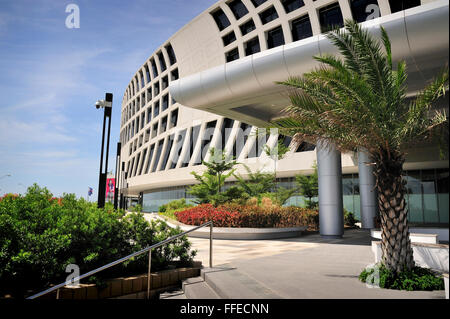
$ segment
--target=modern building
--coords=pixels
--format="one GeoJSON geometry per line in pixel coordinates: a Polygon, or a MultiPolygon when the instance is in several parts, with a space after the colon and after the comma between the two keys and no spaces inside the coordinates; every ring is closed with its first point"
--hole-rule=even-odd
{"type": "MultiPolygon", "coordinates": [[[[257,127],[263,127],[290,103],[284,88],[274,83],[309,71],[317,65],[312,56],[337,52],[322,33],[347,19],[354,19],[373,32],[377,32],[382,25],[391,37],[394,60],[406,59],[409,73],[409,95],[414,96],[448,61],[449,28],[448,1],[442,0],[220,0],[190,22],[160,46],[136,72],[125,91],[123,98],[120,138],[122,168],[119,191],[129,198],[141,197],[144,210],[155,211],[162,204],[172,200],[189,196],[186,191],[187,186],[196,183],[191,171],[201,172],[205,169],[201,163],[202,158],[207,160],[209,147],[223,148],[253,170],[260,168],[274,169],[282,187],[293,187],[295,174],[311,174],[314,162],[319,161],[320,208],[322,235],[339,236],[343,206],[361,219],[365,228],[373,228],[373,218],[376,213],[376,195],[373,191],[373,179],[362,154],[329,152],[308,143],[294,145],[291,138],[268,133],[260,135],[255,134],[257,127]],[[262,151],[264,144],[274,147],[279,139],[292,148],[286,157],[276,163],[262,151]]],[[[411,223],[418,225],[448,227],[449,217],[449,161],[440,156],[439,146],[432,143],[423,143],[409,151],[405,165],[411,223]]],[[[447,97],[438,102],[435,107],[448,109],[449,102],[447,97]]],[[[301,205],[303,198],[296,196],[289,200],[290,205],[301,205]]],[[[246,172],[241,165],[238,172],[245,176],[246,172]]]]}

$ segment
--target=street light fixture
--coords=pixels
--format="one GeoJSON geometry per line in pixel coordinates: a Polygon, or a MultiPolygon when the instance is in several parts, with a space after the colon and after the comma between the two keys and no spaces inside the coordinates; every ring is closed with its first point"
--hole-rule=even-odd
{"type": "Polygon", "coordinates": [[[106,93],[105,99],[97,101],[95,105],[97,109],[103,108],[104,110],[103,128],[102,135],[102,142],[100,162],[99,184],[98,193],[98,208],[104,208],[105,204],[106,196],[106,184],[108,168],[109,142],[110,143],[111,117],[112,115],[113,93],[106,93]],[[108,130],[106,152],[105,167],[105,171],[103,171],[104,154],[105,134],[105,128],[107,118],[108,120],[108,130]]]}

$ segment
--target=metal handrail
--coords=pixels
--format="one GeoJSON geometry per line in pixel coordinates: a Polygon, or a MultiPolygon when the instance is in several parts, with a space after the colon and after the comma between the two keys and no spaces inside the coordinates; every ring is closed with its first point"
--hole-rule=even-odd
{"type": "Polygon", "coordinates": [[[173,241],[180,237],[204,227],[210,226],[210,250],[209,267],[212,268],[212,245],[213,223],[214,222],[210,221],[206,223],[177,235],[176,235],[158,243],[143,249],[127,256],[112,262],[108,264],[98,268],[87,273],[57,285],[46,290],[31,296],[26,299],[35,299],[42,296],[54,291],[58,289],[57,295],[57,299],[59,294],[59,289],[67,285],[72,284],[75,282],[79,282],[80,280],[93,275],[99,272],[109,268],[126,261],[132,258],[140,255],[148,251],[149,253],[148,281],[147,294],[147,298],[150,298],[150,291],[151,256],[151,250],[160,247],[173,241]]]}

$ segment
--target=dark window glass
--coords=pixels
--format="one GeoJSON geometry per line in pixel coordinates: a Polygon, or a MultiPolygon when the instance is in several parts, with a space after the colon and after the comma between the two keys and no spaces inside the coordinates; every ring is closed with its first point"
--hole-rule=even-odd
{"type": "Polygon", "coordinates": [[[168,110],[169,104],[169,97],[167,93],[163,98],[162,101],[162,112],[164,112],[167,108],[168,110]]]}
{"type": "Polygon", "coordinates": [[[209,150],[209,146],[212,139],[214,135],[215,128],[217,123],[217,120],[215,120],[207,123],[206,127],[202,141],[201,151],[200,156],[201,154],[201,159],[200,161],[195,163],[194,165],[202,164],[201,163],[201,161],[205,160],[205,156],[206,157],[209,150]]]}
{"type": "Polygon", "coordinates": [[[135,158],[133,158],[128,172],[129,172],[128,176],[129,178],[133,176],[133,174],[132,176],[135,160],[135,158]]]}
{"type": "Polygon", "coordinates": [[[160,112],[160,104],[158,100],[154,105],[154,116],[153,116],[154,118],[158,116],[160,112]]]}
{"type": "Polygon", "coordinates": [[[177,126],[178,118],[178,109],[174,110],[171,114],[170,123],[170,128],[172,128],[177,126]]]}
{"type": "Polygon", "coordinates": [[[140,71],[141,83],[141,89],[144,88],[145,84],[145,82],[144,75],[142,71],[140,71]]]}
{"type": "Polygon", "coordinates": [[[229,45],[230,44],[236,40],[236,37],[234,31],[233,31],[229,33],[223,37],[222,38],[224,45],[225,46],[229,45]]]}
{"type": "Polygon", "coordinates": [[[160,63],[160,66],[161,72],[165,71],[167,67],[166,64],[164,57],[162,52],[159,52],[158,55],[158,59],[160,63]]]}
{"type": "Polygon", "coordinates": [[[160,91],[160,87],[159,82],[158,82],[154,84],[154,94],[155,96],[159,95],[160,91]]]}
{"type": "Polygon", "coordinates": [[[147,161],[145,172],[146,175],[149,171],[150,167],[154,152],[155,146],[155,144],[153,144],[152,146],[151,144],[149,155],[147,161]]]}
{"type": "Polygon", "coordinates": [[[162,88],[162,90],[166,89],[169,85],[169,83],[168,76],[164,76],[166,77],[162,78],[161,82],[162,88]]]}
{"type": "Polygon", "coordinates": [[[171,72],[172,78],[171,80],[174,81],[179,79],[179,73],[178,69],[176,69],[171,72]]]}
{"type": "Polygon", "coordinates": [[[297,149],[296,152],[304,152],[311,151],[315,150],[315,145],[307,143],[308,142],[304,142],[300,144],[297,149]]]}
{"type": "Polygon", "coordinates": [[[156,64],[153,58],[151,61],[152,70],[153,72],[153,76],[154,78],[158,76],[158,72],[156,64]]]}
{"type": "Polygon", "coordinates": [[[313,35],[309,17],[308,15],[307,15],[293,21],[292,24],[292,33],[293,41],[296,41],[310,37],[313,35]]]}
{"type": "Polygon", "coordinates": [[[152,168],[152,172],[155,172],[158,166],[160,159],[164,143],[164,140],[160,140],[162,141],[159,141],[157,150],[156,155],[156,157],[152,168]]]}
{"type": "Polygon", "coordinates": [[[168,55],[170,64],[172,65],[176,63],[177,61],[175,53],[170,43],[167,47],[166,45],[166,51],[168,55]]]}
{"type": "Polygon", "coordinates": [[[343,18],[340,7],[338,3],[334,3],[319,10],[319,16],[321,28],[322,32],[327,32],[337,27],[342,27],[343,25],[343,18]]]}
{"type": "Polygon", "coordinates": [[[145,123],[145,111],[141,113],[141,129],[144,127],[145,123]]]}
{"type": "Polygon", "coordinates": [[[257,134],[253,137],[255,137],[254,142],[251,149],[248,154],[247,158],[252,158],[261,156],[264,146],[267,142],[268,138],[268,134],[262,130],[257,130],[257,134]]]}
{"type": "Polygon", "coordinates": [[[199,124],[198,126],[192,127],[191,130],[190,134],[189,151],[189,158],[185,159],[185,160],[182,165],[182,167],[187,167],[189,164],[191,158],[192,158],[195,147],[197,144],[198,139],[201,126],[199,124]]]}
{"type": "Polygon", "coordinates": [[[251,132],[252,126],[249,125],[245,123],[241,123],[240,128],[237,133],[236,135],[236,139],[233,146],[233,153],[232,153],[235,159],[238,159],[240,155],[251,132]]]}
{"type": "Polygon", "coordinates": [[[156,137],[158,132],[158,123],[155,123],[153,126],[152,134],[152,138],[156,137]]]}
{"type": "Polygon", "coordinates": [[[269,49],[272,48],[285,44],[284,36],[281,25],[278,27],[270,31],[268,31],[267,36],[268,47],[269,49]]]}
{"type": "Polygon", "coordinates": [[[172,135],[168,137],[168,141],[165,152],[163,157],[163,161],[160,170],[161,171],[165,170],[165,169],[167,165],[168,159],[170,155],[174,142],[174,135],[172,135]]]}
{"type": "Polygon", "coordinates": [[[256,29],[256,27],[253,20],[250,20],[240,26],[240,28],[242,35],[245,35],[256,29]]]}
{"type": "Polygon", "coordinates": [[[245,52],[246,56],[247,56],[260,52],[260,49],[259,38],[257,37],[245,43],[245,52]]]}
{"type": "Polygon", "coordinates": [[[352,0],[350,4],[352,13],[353,19],[359,23],[368,20],[369,15],[370,16],[376,18],[376,12],[380,13],[377,0],[352,0]]]}
{"type": "Polygon", "coordinates": [[[219,10],[215,11],[212,15],[220,31],[224,30],[224,29],[230,25],[230,21],[229,20],[225,14],[220,8],[219,10]]]}
{"type": "Polygon", "coordinates": [[[230,62],[239,59],[239,53],[238,48],[236,48],[226,53],[226,62],[230,62]]]}
{"type": "Polygon", "coordinates": [[[272,6],[261,13],[259,14],[262,24],[266,24],[269,22],[274,20],[278,18],[278,15],[276,9],[272,6]]]}
{"type": "Polygon", "coordinates": [[[164,133],[166,131],[167,127],[167,123],[168,119],[166,115],[161,121],[161,128],[160,126],[161,133],[164,133]]]}
{"type": "Polygon", "coordinates": [[[266,2],[268,0],[251,0],[252,4],[256,7],[255,8],[266,2]]]}
{"type": "Polygon", "coordinates": [[[177,167],[176,166],[180,157],[185,139],[187,131],[186,129],[179,133],[179,135],[178,134],[177,141],[175,147],[175,151],[174,155],[172,159],[171,165],[169,169],[173,169],[177,167]]]}
{"type": "Polygon", "coordinates": [[[390,7],[391,9],[391,13],[399,12],[400,11],[422,5],[420,0],[389,0],[390,7]]]}
{"type": "Polygon", "coordinates": [[[148,151],[147,147],[143,152],[141,165],[140,166],[139,172],[138,174],[139,176],[142,175],[143,170],[145,163],[146,156],[148,151]]]}
{"type": "Polygon", "coordinates": [[[301,0],[282,0],[282,3],[286,13],[289,13],[304,6],[304,2],[301,0]]]}
{"type": "Polygon", "coordinates": [[[151,80],[150,73],[148,66],[146,64],[145,68],[147,81],[148,84],[151,80]]]}
{"type": "Polygon", "coordinates": [[[152,99],[152,89],[150,86],[147,90],[147,102],[151,101],[152,99]]]}
{"type": "Polygon", "coordinates": [[[226,145],[227,142],[234,124],[234,120],[227,118],[225,118],[225,119],[222,126],[221,133],[221,147],[220,147],[222,150],[225,149],[226,145]]]}
{"type": "Polygon", "coordinates": [[[136,176],[138,169],[139,166],[141,153],[140,152],[137,156],[136,163],[133,174],[133,176],[136,176]]]}
{"type": "Polygon", "coordinates": [[[229,3],[228,4],[228,5],[236,18],[237,21],[248,13],[248,11],[244,4],[243,4],[241,0],[235,0],[229,3]]]}

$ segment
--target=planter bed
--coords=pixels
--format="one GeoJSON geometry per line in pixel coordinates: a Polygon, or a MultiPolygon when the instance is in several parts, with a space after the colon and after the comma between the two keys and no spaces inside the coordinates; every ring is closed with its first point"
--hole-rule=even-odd
{"type": "MultiPolygon", "coordinates": [[[[279,228],[241,228],[219,227],[213,227],[213,239],[243,240],[260,240],[275,239],[299,237],[304,232],[307,230],[307,226],[300,226],[302,227],[279,228]]],[[[186,225],[174,220],[162,217],[157,214],[157,218],[162,219],[171,227],[180,227],[184,232],[197,227],[195,226],[186,225]]],[[[208,226],[187,234],[188,237],[199,238],[209,238],[210,234],[210,230],[208,226]]]]}

